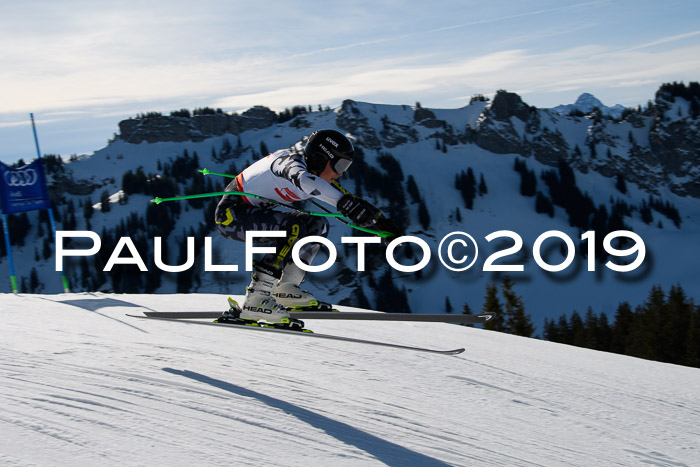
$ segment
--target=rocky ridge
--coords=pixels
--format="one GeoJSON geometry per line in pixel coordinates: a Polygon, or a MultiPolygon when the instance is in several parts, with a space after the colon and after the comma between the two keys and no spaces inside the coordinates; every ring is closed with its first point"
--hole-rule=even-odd
{"type": "MultiPolygon", "coordinates": [[[[348,100],[335,110],[335,123],[338,128],[351,134],[359,146],[374,150],[390,149],[400,150],[401,145],[426,140],[435,140],[444,147],[462,145],[474,144],[494,154],[517,154],[525,158],[531,157],[546,165],[555,166],[562,158],[580,172],[595,171],[609,178],[623,173],[626,179],[655,194],[665,185],[676,195],[700,197],[700,142],[699,119],[688,111],[689,101],[660,90],[649,109],[624,112],[619,120],[608,117],[597,107],[586,115],[562,115],[553,109],[539,109],[525,103],[519,95],[500,90],[475,118],[468,120],[462,128],[456,128],[437,116],[438,111],[416,106],[380,106],[348,100]],[[374,125],[373,118],[380,118],[382,125],[374,125]]],[[[158,116],[121,121],[118,139],[131,143],[169,141],[199,141],[227,134],[237,135],[248,130],[266,128],[277,123],[276,113],[265,107],[255,107],[239,115],[220,114],[189,117],[158,116]]],[[[472,104],[459,110],[467,112],[472,104]]]]}

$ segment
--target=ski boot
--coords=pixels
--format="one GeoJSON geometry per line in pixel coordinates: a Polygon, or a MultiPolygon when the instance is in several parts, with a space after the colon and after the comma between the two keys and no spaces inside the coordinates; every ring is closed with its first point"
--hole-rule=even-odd
{"type": "Polygon", "coordinates": [[[293,263],[288,263],[284,269],[279,284],[274,290],[272,294],[278,304],[291,311],[334,311],[331,304],[319,301],[308,291],[301,289],[300,285],[304,280],[305,272],[293,263]]]}
{"type": "Polygon", "coordinates": [[[225,311],[219,318],[213,321],[217,323],[240,325],[256,327],[263,327],[281,329],[286,329],[308,333],[313,333],[313,331],[304,328],[304,323],[300,320],[289,317],[290,323],[270,323],[263,321],[258,321],[254,319],[245,319],[241,318],[242,310],[238,302],[229,296],[228,300],[229,306],[229,310],[225,311]]]}
{"type": "Polygon", "coordinates": [[[290,311],[333,311],[332,306],[328,303],[318,301],[309,291],[302,290],[299,285],[291,283],[282,283],[273,291],[273,296],[278,304],[290,311]]]}
{"type": "Polygon", "coordinates": [[[292,319],[286,308],[277,303],[272,295],[272,292],[280,280],[267,272],[263,267],[256,265],[252,277],[251,282],[246,291],[246,296],[241,308],[235,300],[229,298],[229,310],[219,318],[218,322],[229,322],[233,324],[239,324],[239,320],[248,325],[261,325],[269,327],[294,329],[299,330],[303,329],[303,321],[292,319]]]}
{"type": "Polygon", "coordinates": [[[232,298],[233,297],[228,297],[229,308],[227,311],[223,312],[221,316],[214,321],[220,323],[235,324],[239,324],[243,325],[246,324],[244,320],[240,318],[241,309],[237,301],[232,298]]]}

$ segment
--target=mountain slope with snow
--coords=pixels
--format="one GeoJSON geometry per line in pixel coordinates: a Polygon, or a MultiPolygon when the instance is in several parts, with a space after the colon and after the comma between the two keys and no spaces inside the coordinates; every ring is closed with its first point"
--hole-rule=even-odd
{"type": "MultiPolygon", "coordinates": [[[[50,175],[59,230],[88,230],[111,237],[103,242],[100,260],[71,257],[64,262],[74,291],[243,293],[250,274],[244,271],[244,243],[229,241],[217,233],[213,220],[214,196],[198,206],[186,202],[151,204],[153,196],[217,191],[230,179],[197,173],[197,167],[234,175],[268,151],[288,147],[318,128],[337,128],[350,135],[364,160],[365,173],[352,176],[360,161],[340,180],[349,191],[360,194],[406,226],[406,233],[424,239],[432,250],[432,260],[420,276],[396,272],[381,258],[364,272],[357,272],[356,248],[341,247],[340,239],[357,233],[339,222],[331,221],[330,239],[338,246],[338,262],[325,273],[309,274],[305,285],[322,301],[380,308],[378,283],[390,273],[390,282],[405,293],[411,312],[441,312],[449,305],[457,312],[467,303],[475,313],[482,308],[486,285],[500,281],[503,273],[484,270],[486,258],[513,245],[507,237],[489,243],[487,235],[503,230],[517,233],[523,240],[520,250],[497,261],[502,265],[523,265],[523,272],[509,272],[535,326],[575,310],[583,315],[589,307],[612,320],[621,301],[641,305],[654,285],[667,289],[679,283],[690,297],[700,301],[700,265],[689,259],[697,256],[697,239],[700,232],[699,120],[692,110],[694,101],[660,92],[653,111],[631,112],[620,122],[594,116],[568,117],[526,105],[516,94],[499,91],[491,102],[477,100],[459,109],[436,109],[346,101],[335,110],[308,111],[281,123],[269,109],[257,108],[247,114],[244,127],[235,115],[141,118],[128,120],[115,140],[92,156],[67,162],[50,175]],[[526,164],[537,183],[536,190],[549,200],[554,195],[541,176],[557,169],[558,160],[565,160],[575,173],[575,183],[597,212],[610,217],[620,203],[630,208],[621,221],[643,239],[647,255],[641,267],[630,273],[616,273],[599,260],[590,272],[587,258],[578,253],[567,269],[552,274],[535,263],[534,246],[541,235],[549,231],[563,232],[581,252],[588,246],[579,227],[572,227],[566,208],[554,205],[552,216],[536,212],[537,197],[521,195],[521,175],[513,169],[516,161],[526,164]],[[467,272],[452,272],[439,263],[437,249],[444,236],[457,231],[471,234],[480,246],[478,262],[467,272]],[[119,236],[136,237],[135,242],[149,273],[117,264],[113,274],[101,272],[119,236]],[[169,273],[159,276],[153,260],[155,236],[162,236],[167,248],[163,262],[170,265],[184,264],[186,237],[195,237],[196,255],[192,275],[169,273]],[[455,178],[470,170],[487,185],[489,192],[475,198],[472,210],[466,207],[455,178]],[[206,235],[212,238],[214,265],[239,265],[239,272],[205,272],[202,249],[206,235]],[[649,220],[640,213],[652,200],[678,208],[678,225],[658,210],[649,208],[649,220]],[[122,198],[125,173],[140,171],[144,177],[139,191],[122,198]],[[409,177],[415,180],[419,202],[408,191],[409,177]],[[427,226],[421,219],[421,202],[430,216],[427,226]],[[96,205],[89,220],[83,214],[85,205],[96,205]],[[103,195],[110,212],[100,210],[103,195]],[[389,154],[395,165],[383,167],[389,154]],[[618,188],[620,176],[626,189],[618,188]],[[162,181],[157,190],[148,188],[162,181]]],[[[30,213],[24,246],[13,247],[17,274],[26,292],[53,293],[63,291],[51,250],[47,224],[40,225],[38,213],[30,213]],[[31,285],[32,269],[37,280],[31,285]]],[[[565,260],[565,243],[552,237],[543,244],[545,260],[552,266],[565,260]]],[[[9,284],[7,261],[0,257],[0,283],[9,284]]],[[[597,231],[596,243],[601,247],[607,230],[597,231]]],[[[626,259],[612,258],[615,264],[626,259]]]]}
{"type": "Polygon", "coordinates": [[[0,295],[0,377],[4,383],[0,386],[0,463],[7,465],[353,465],[582,465],[695,465],[700,455],[700,370],[630,358],[460,326],[431,323],[376,323],[307,321],[307,327],[321,332],[435,347],[465,346],[468,350],[460,356],[440,356],[316,339],[134,319],[124,315],[148,309],[190,311],[220,309],[227,297],[219,295],[137,295],[73,294],[69,295],[0,295]]]}

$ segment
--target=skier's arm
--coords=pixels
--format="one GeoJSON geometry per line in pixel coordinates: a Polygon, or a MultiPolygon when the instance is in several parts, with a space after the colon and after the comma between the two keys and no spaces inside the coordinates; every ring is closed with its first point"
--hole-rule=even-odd
{"type": "Polygon", "coordinates": [[[306,172],[302,172],[299,177],[299,187],[307,194],[331,206],[336,207],[339,201],[344,195],[333,186],[319,177],[306,172]]]}
{"type": "Polygon", "coordinates": [[[278,177],[283,178],[292,183],[295,187],[311,197],[316,198],[329,205],[335,207],[343,194],[330,184],[318,176],[308,172],[302,154],[296,150],[292,152],[286,151],[278,151],[272,155],[274,159],[270,168],[272,174],[278,177]]]}
{"type": "Polygon", "coordinates": [[[305,191],[313,196],[330,205],[335,206],[338,211],[359,227],[373,227],[379,230],[392,233],[394,237],[401,236],[401,230],[388,218],[378,209],[368,202],[354,195],[340,185],[339,181],[335,181],[330,184],[312,175],[314,185],[318,190],[320,194],[315,194],[311,191],[305,191]],[[330,192],[320,188],[332,187],[330,192]]]}

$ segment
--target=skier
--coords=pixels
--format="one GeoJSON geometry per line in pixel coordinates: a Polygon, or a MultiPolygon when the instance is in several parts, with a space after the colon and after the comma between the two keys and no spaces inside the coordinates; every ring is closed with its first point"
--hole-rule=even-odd
{"type": "MultiPolygon", "coordinates": [[[[291,251],[295,243],[306,236],[327,236],[330,227],[326,218],[293,211],[279,211],[274,204],[250,197],[227,195],[218,204],[215,215],[218,230],[226,238],[245,242],[246,231],[285,231],[287,236],[257,239],[262,243],[275,246],[276,252],[267,254],[254,263],[252,276],[241,308],[233,301],[230,311],[223,314],[219,321],[226,321],[238,318],[245,320],[263,321],[281,326],[300,327],[289,315],[289,309],[318,310],[330,310],[330,305],[319,301],[310,293],[299,287],[306,273],[291,261],[291,251]]],[[[285,203],[300,201],[313,197],[335,208],[357,226],[374,228],[399,235],[397,227],[376,208],[366,201],[349,193],[338,184],[337,179],[349,169],[353,159],[354,149],[352,143],[341,133],[335,130],[324,129],[313,132],[305,142],[301,141],[288,149],[281,149],[256,162],[244,170],[226,187],[226,191],[246,192],[285,203]]],[[[321,246],[314,242],[300,247],[299,258],[309,266],[321,246]]]]}

